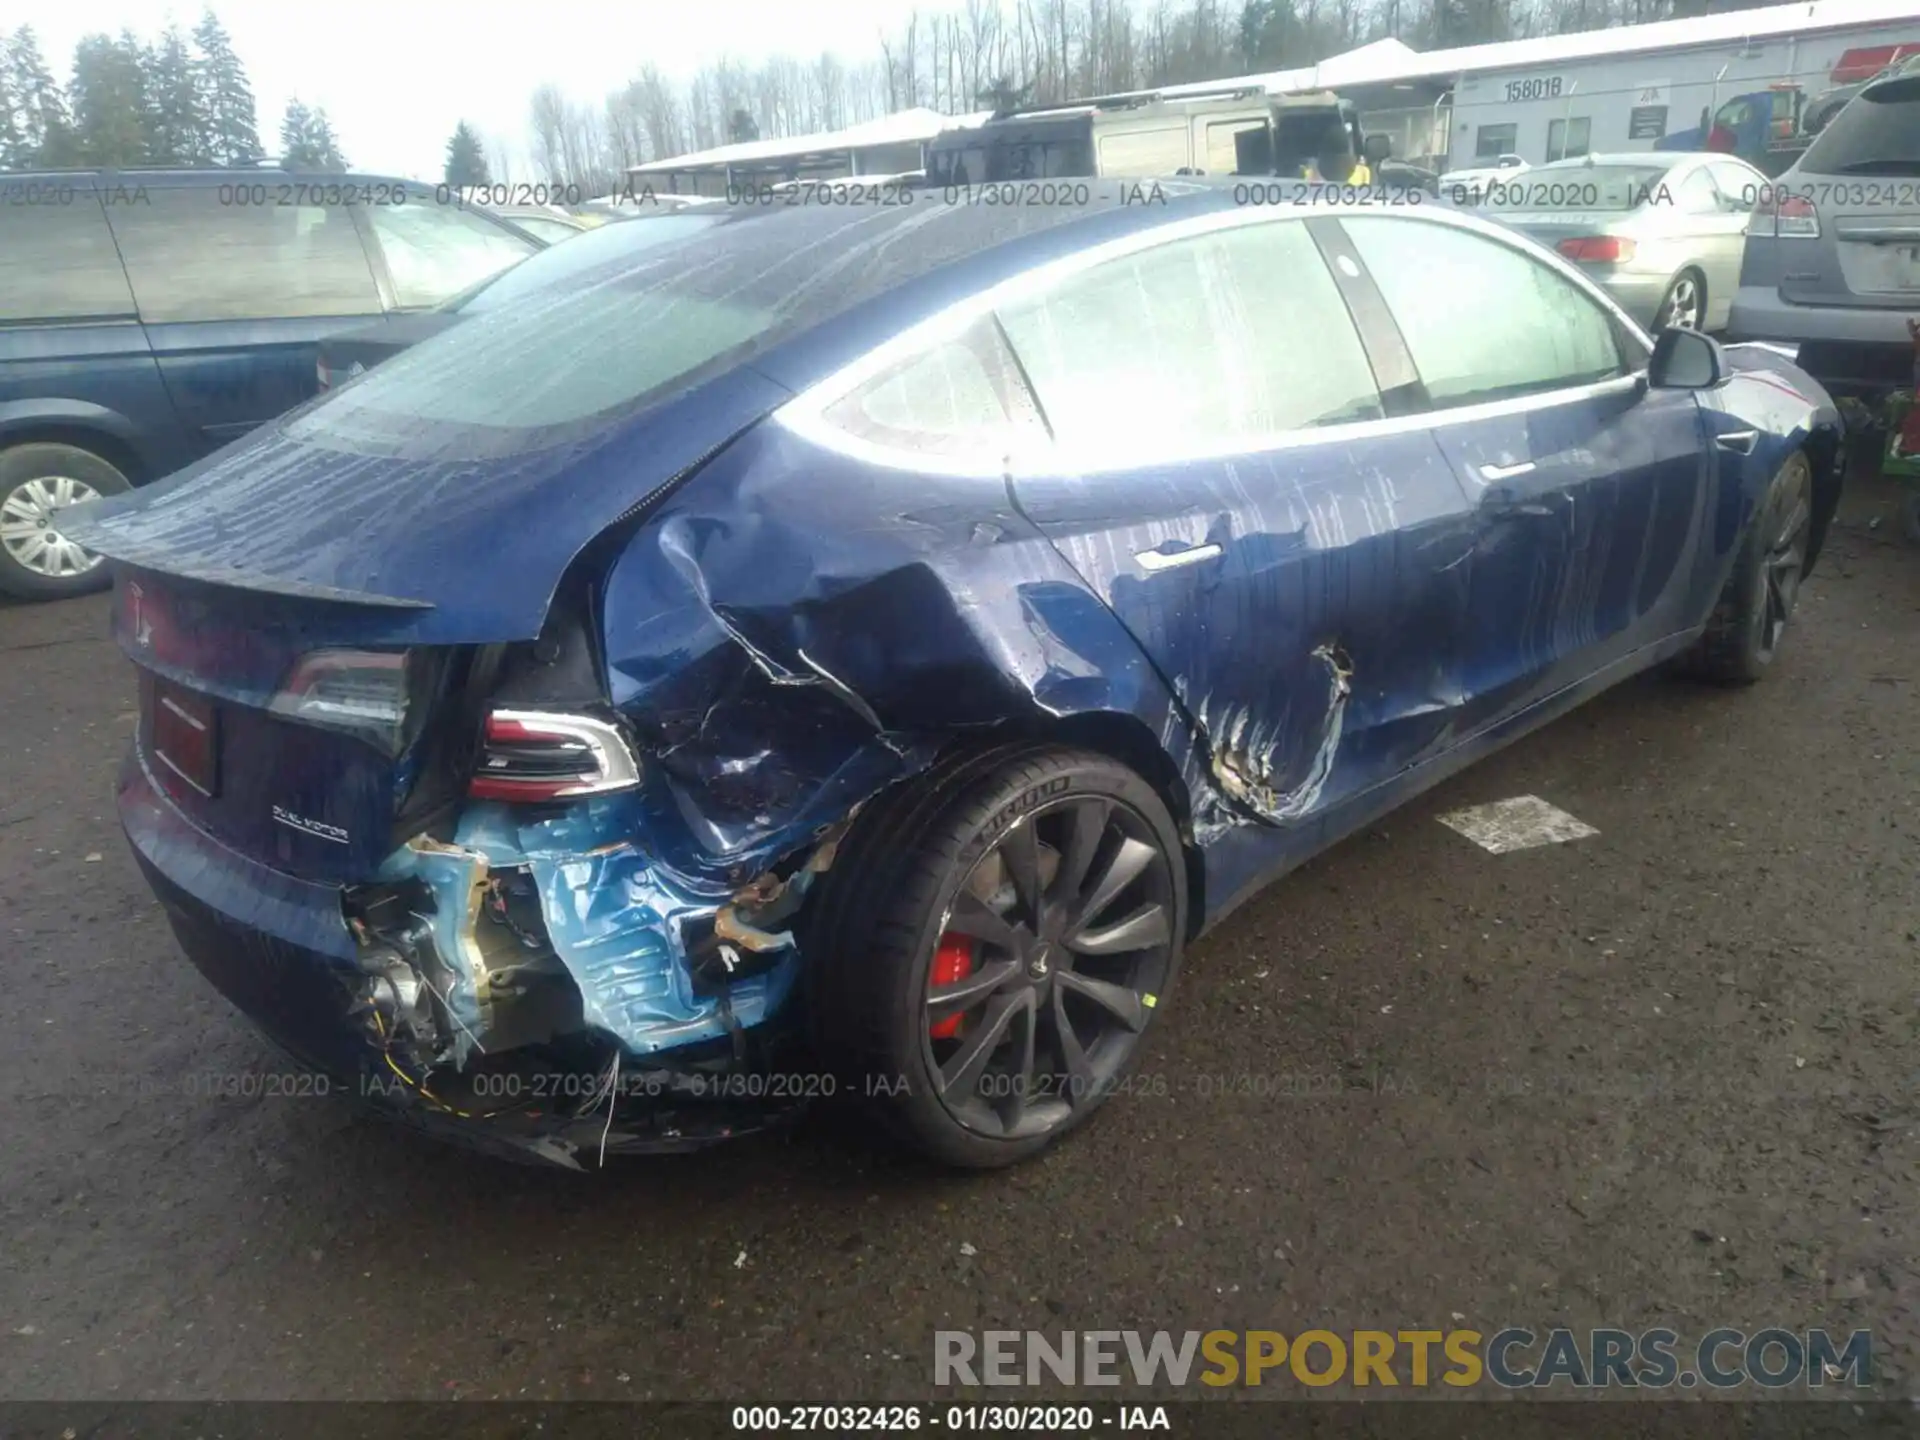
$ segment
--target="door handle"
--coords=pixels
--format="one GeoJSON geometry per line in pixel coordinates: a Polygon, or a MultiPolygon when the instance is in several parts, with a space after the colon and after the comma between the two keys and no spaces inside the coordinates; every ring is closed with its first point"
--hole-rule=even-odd
{"type": "Polygon", "coordinates": [[[1717,448],[1745,456],[1753,454],[1758,438],[1758,431],[1751,429],[1721,433],[1713,437],[1717,448]]]}
{"type": "Polygon", "coordinates": [[[1154,573],[1203,562],[1220,556],[1223,552],[1220,544],[1211,542],[1176,550],[1150,549],[1135,553],[1134,560],[1146,571],[1154,573]]]}
{"type": "Polygon", "coordinates": [[[1533,461],[1525,461],[1510,465],[1482,465],[1479,471],[1485,481],[1494,482],[1517,477],[1532,472],[1537,468],[1533,461]]]}

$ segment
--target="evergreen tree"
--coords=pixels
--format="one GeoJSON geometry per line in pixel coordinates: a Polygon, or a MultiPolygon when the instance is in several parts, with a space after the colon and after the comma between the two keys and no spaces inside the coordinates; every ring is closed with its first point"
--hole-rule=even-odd
{"type": "Polygon", "coordinates": [[[0,170],[26,167],[27,159],[24,144],[20,137],[19,123],[16,117],[11,78],[4,61],[7,44],[7,36],[0,32],[0,170]]]}
{"type": "Polygon", "coordinates": [[[307,151],[311,112],[295,97],[287,105],[280,128],[279,160],[290,168],[312,168],[312,161],[307,151]]]}
{"type": "Polygon", "coordinates": [[[761,139],[759,126],[750,111],[744,108],[735,108],[728,119],[728,138],[731,143],[738,143],[761,139]]]}
{"type": "Polygon", "coordinates": [[[193,165],[208,163],[208,119],[197,81],[193,59],[186,40],[177,26],[170,25],[152,53],[148,87],[151,106],[151,132],[153,160],[159,164],[193,165]]]}
{"type": "Polygon", "coordinates": [[[482,186],[492,184],[483,147],[478,136],[465,121],[461,121],[449,141],[444,173],[445,183],[452,187],[482,186]]]}
{"type": "Polygon", "coordinates": [[[296,98],[289,102],[280,129],[280,160],[288,168],[310,170],[343,171],[347,169],[324,109],[309,109],[296,98]]]}
{"type": "Polygon", "coordinates": [[[22,165],[54,168],[82,163],[64,96],[40,54],[37,38],[30,26],[21,26],[7,43],[3,64],[15,107],[17,139],[22,165]]]}
{"type": "Polygon", "coordinates": [[[84,163],[106,167],[142,166],[151,159],[143,46],[129,31],[117,39],[99,33],[86,36],[77,44],[69,93],[73,111],[73,124],[84,163]]]}
{"type": "Polygon", "coordinates": [[[199,53],[197,65],[200,90],[207,115],[207,154],[212,163],[227,165],[248,165],[260,158],[262,152],[257,130],[255,101],[242,64],[232,47],[229,37],[211,9],[206,10],[192,33],[199,53]]]}
{"type": "Polygon", "coordinates": [[[314,167],[325,171],[343,172],[349,167],[339,149],[337,140],[323,106],[317,107],[310,114],[307,136],[308,147],[314,156],[314,167]]]}

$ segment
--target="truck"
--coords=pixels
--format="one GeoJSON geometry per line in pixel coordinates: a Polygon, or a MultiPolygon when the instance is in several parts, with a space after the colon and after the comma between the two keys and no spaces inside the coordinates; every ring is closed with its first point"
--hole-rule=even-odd
{"type": "Polygon", "coordinates": [[[1078,177],[1156,177],[1211,174],[1295,175],[1319,153],[1332,126],[1344,130],[1356,156],[1393,168],[1385,136],[1366,137],[1353,102],[1328,91],[1274,96],[1259,86],[1196,92],[1133,92],[1056,105],[1003,110],[978,123],[958,126],[942,133],[928,146],[927,185],[942,186],[1078,177]]]}
{"type": "Polygon", "coordinates": [[[1869,81],[1920,60],[1920,41],[1847,50],[1831,70],[1827,88],[1809,98],[1798,82],[1784,81],[1730,98],[1715,107],[1703,108],[1699,125],[1663,136],[1653,147],[1659,151],[1713,151],[1732,154],[1774,178],[1788,169],[1822,129],[1869,81]]]}

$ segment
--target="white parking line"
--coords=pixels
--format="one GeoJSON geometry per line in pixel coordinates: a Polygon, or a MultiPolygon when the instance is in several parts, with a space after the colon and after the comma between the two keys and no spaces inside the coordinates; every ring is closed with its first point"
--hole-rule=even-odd
{"type": "Polygon", "coordinates": [[[1580,839],[1599,834],[1597,829],[1535,796],[1526,795],[1452,812],[1439,817],[1444,824],[1494,854],[1580,839]]]}

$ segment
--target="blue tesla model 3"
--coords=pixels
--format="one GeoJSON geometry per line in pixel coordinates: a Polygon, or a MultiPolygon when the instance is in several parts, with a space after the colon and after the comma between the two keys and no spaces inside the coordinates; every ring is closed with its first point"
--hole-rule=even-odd
{"type": "Polygon", "coordinates": [[[646,227],[607,227],[592,266],[562,247],[517,271],[522,299],[471,317],[164,483],[75,512],[74,536],[116,562],[115,632],[141,680],[141,722],[118,785],[124,830],[189,959],[330,1090],[500,1153],[590,1168],[610,1154],[696,1146],[766,1124],[821,1096],[853,1097],[909,1146],[961,1167],[1010,1164],[1072,1130],[1116,1089],[1175,990],[1182,948],[1258,888],[1452,772],[1632,674],[1668,660],[1710,681],[1754,682],[1770,668],[1839,497],[1843,434],[1830,397],[1778,353],[1677,330],[1652,340],[1580,272],[1516,234],[1438,205],[1258,207],[1209,182],[1094,187],[1089,205],[989,205],[903,191],[901,204],[756,212],[669,245],[621,245],[646,227]]]}

